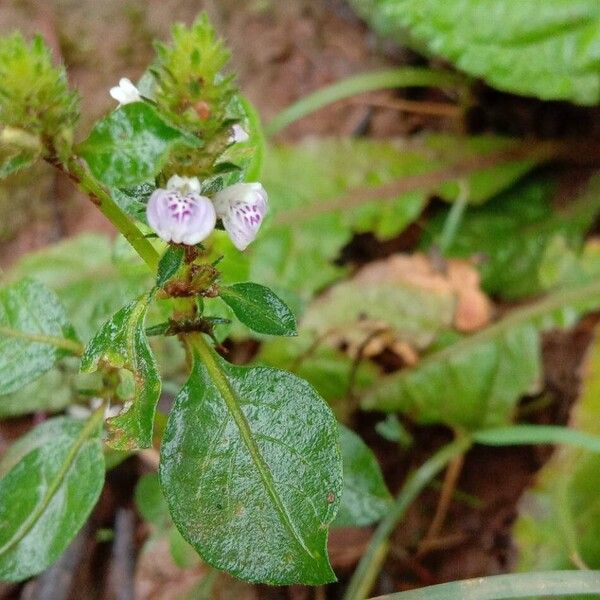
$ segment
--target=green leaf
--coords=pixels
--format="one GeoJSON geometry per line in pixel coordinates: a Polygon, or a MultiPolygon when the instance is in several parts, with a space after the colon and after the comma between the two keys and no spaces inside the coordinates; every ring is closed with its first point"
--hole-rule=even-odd
{"type": "Polygon", "coordinates": [[[140,478],[135,489],[135,500],[136,506],[140,514],[145,520],[159,528],[166,528],[171,522],[167,504],[160,486],[159,478],[157,473],[147,473],[140,478]]]}
{"type": "MultiPolygon", "coordinates": [[[[600,455],[574,448],[560,447],[538,474],[536,483],[523,497],[513,531],[519,552],[518,570],[574,568],[584,563],[591,569],[600,569],[600,521],[598,517],[600,506],[600,455]]],[[[600,337],[597,330],[594,341],[584,362],[582,371],[583,381],[581,392],[573,411],[570,426],[579,431],[600,435],[600,337]]]]}
{"type": "Polygon", "coordinates": [[[82,340],[87,341],[113,313],[149,288],[153,282],[146,266],[140,262],[135,264],[114,261],[113,243],[108,237],[92,234],[85,234],[23,256],[8,274],[9,281],[30,277],[42,283],[56,292],[72,321],[76,331],[82,340]]]}
{"type": "Polygon", "coordinates": [[[11,393],[21,388],[52,368],[55,363],[61,358],[78,352],[79,346],[75,333],[66,316],[63,308],[55,294],[41,284],[31,279],[26,279],[0,289],[0,395],[11,393]]]}
{"type": "Polygon", "coordinates": [[[117,312],[100,330],[88,344],[82,358],[81,369],[84,373],[95,371],[101,359],[114,367],[126,369],[133,374],[134,384],[133,397],[127,400],[120,414],[107,420],[109,435],[107,442],[112,448],[119,450],[130,450],[151,447],[155,411],[161,390],[161,383],[154,357],[146,336],[144,324],[147,311],[153,296],[151,292],[130,303],[117,312]]]}
{"type": "Polygon", "coordinates": [[[249,282],[235,284],[231,286],[220,286],[219,295],[231,308],[239,320],[254,331],[265,334],[287,336],[293,336],[297,334],[295,317],[285,303],[273,292],[267,287],[254,283],[249,282]]]}
{"type": "Polygon", "coordinates": [[[326,404],[307,383],[288,373],[264,367],[245,368],[226,363],[208,347],[203,338],[194,338],[192,344],[194,364],[189,380],[178,396],[169,418],[161,449],[160,475],[162,487],[174,521],[184,538],[195,547],[205,562],[247,581],[284,585],[295,583],[320,584],[335,580],[326,551],[327,527],[336,515],[342,489],[342,471],[337,424],[326,404]],[[189,470],[192,463],[200,467],[189,470]]]}
{"type": "Polygon", "coordinates": [[[94,176],[109,187],[126,188],[140,184],[155,176],[160,172],[168,158],[169,154],[175,147],[183,145],[194,147],[200,146],[200,139],[168,124],[152,106],[144,102],[137,102],[122,106],[97,123],[86,140],[79,146],[78,150],[88,164],[94,176]]]}
{"type": "Polygon", "coordinates": [[[393,502],[392,498],[384,481],[377,459],[367,445],[352,431],[340,424],[340,439],[344,472],[344,482],[341,505],[333,525],[338,527],[361,526],[371,525],[381,519],[389,510],[393,502]]]}
{"type": "MultiPolygon", "coordinates": [[[[445,254],[454,257],[483,256],[479,268],[482,278],[482,285],[486,291],[510,299],[525,297],[541,292],[553,287],[570,277],[576,264],[586,231],[590,228],[600,208],[600,176],[592,179],[584,196],[559,212],[552,210],[551,198],[554,186],[543,180],[534,179],[517,186],[482,207],[468,209],[463,216],[458,232],[445,254]]],[[[448,212],[444,211],[430,221],[424,246],[430,244],[442,229],[448,212]]]]}
{"type": "Polygon", "coordinates": [[[175,275],[183,263],[184,257],[184,250],[183,246],[176,246],[170,245],[161,258],[158,265],[157,276],[156,283],[157,287],[162,287],[175,275]]]}
{"type": "Polygon", "coordinates": [[[584,311],[600,306],[600,283],[597,279],[591,284],[560,290],[529,306],[512,312],[507,317],[484,330],[429,355],[413,368],[405,369],[381,379],[362,399],[363,409],[405,412],[420,423],[439,423],[471,429],[498,426],[510,422],[516,404],[520,397],[533,389],[541,375],[539,336],[540,329],[571,324],[574,316],[584,311]]]}
{"type": "Polygon", "coordinates": [[[101,427],[102,411],[98,411],[87,423],[64,417],[48,420],[31,431],[13,446],[0,467],[4,475],[0,481],[0,579],[7,581],[20,581],[41,572],[54,562],[66,548],[86,521],[100,494],[103,484],[105,471],[101,443],[101,427]]]}
{"type": "Polygon", "coordinates": [[[600,80],[597,75],[600,67],[597,45],[600,38],[600,7],[595,0],[466,0],[455,2],[440,2],[436,0],[351,0],[356,9],[379,32],[432,54],[441,56],[455,64],[457,68],[471,75],[485,79],[492,86],[505,91],[552,100],[567,100],[581,104],[593,105],[600,101],[600,80]],[[411,36],[407,41],[406,29],[411,36]]]}
{"type": "MultiPolygon", "coordinates": [[[[444,136],[429,136],[418,143],[338,139],[311,141],[295,146],[269,148],[266,158],[263,183],[269,192],[272,208],[269,227],[265,227],[249,250],[250,264],[250,279],[263,282],[283,297],[285,290],[294,292],[307,301],[319,290],[343,276],[347,269],[333,264],[355,233],[372,232],[381,240],[393,238],[419,217],[430,192],[424,180],[421,188],[403,193],[372,195],[382,186],[445,168],[462,160],[471,161],[476,157],[509,150],[515,147],[514,141],[490,136],[467,138],[444,136]],[[338,201],[359,188],[372,193],[368,198],[357,198],[357,203],[351,206],[338,201]]],[[[468,181],[470,203],[481,203],[511,184],[535,165],[535,160],[514,160],[498,166],[474,170],[468,181]]],[[[438,191],[445,199],[452,200],[456,195],[456,185],[444,185],[438,191]]],[[[448,178],[451,183],[456,177],[449,174],[448,178]]]]}

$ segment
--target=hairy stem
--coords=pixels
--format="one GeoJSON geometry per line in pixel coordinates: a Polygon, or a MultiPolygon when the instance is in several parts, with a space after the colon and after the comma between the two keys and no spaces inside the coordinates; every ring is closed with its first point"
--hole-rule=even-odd
{"type": "Polygon", "coordinates": [[[389,539],[398,524],[404,516],[411,503],[431,481],[450,462],[467,451],[470,445],[470,439],[466,437],[460,437],[440,449],[413,473],[406,481],[399,493],[391,509],[377,527],[344,595],[344,600],[364,600],[368,595],[379,573],[388,553],[390,543],[389,539]]]}

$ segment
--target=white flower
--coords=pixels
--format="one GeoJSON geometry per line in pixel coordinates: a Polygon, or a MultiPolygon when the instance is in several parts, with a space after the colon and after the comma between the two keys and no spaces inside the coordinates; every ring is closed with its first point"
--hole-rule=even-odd
{"type": "Polygon", "coordinates": [[[166,188],[169,190],[177,190],[183,194],[191,193],[200,194],[201,188],[201,184],[197,177],[191,177],[191,178],[174,175],[168,180],[166,188]]]}
{"type": "Polygon", "coordinates": [[[127,78],[121,78],[118,86],[112,87],[110,90],[110,95],[122,105],[140,101],[142,100],[138,90],[134,84],[127,78]]]}
{"type": "Polygon", "coordinates": [[[170,189],[156,189],[150,197],[147,207],[147,219],[149,224],[162,240],[180,244],[194,245],[207,238],[215,228],[216,220],[215,208],[209,198],[199,195],[195,190],[199,190],[200,185],[196,177],[191,179],[174,176],[169,181],[170,189]],[[183,187],[179,187],[179,183],[183,183],[183,187]]]}
{"type": "Polygon", "coordinates": [[[223,225],[236,248],[243,251],[255,238],[268,208],[268,199],[266,191],[260,183],[239,183],[225,188],[216,194],[213,200],[217,216],[222,219],[223,225]]]}
{"type": "Polygon", "coordinates": [[[232,128],[232,132],[229,138],[229,142],[231,143],[244,142],[248,141],[250,136],[242,126],[238,124],[234,124],[232,128]]]}

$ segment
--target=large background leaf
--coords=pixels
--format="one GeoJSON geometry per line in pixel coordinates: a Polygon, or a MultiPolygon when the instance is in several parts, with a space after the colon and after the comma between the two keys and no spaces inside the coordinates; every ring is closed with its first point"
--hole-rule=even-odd
{"type": "Polygon", "coordinates": [[[282,585],[301,582],[309,584],[324,583],[335,579],[327,558],[327,526],[335,517],[342,490],[342,471],[336,422],[326,404],[307,383],[290,374],[268,368],[244,368],[228,364],[207,349],[202,354],[204,362],[196,355],[190,378],[178,397],[171,412],[161,448],[161,484],[174,521],[186,540],[194,546],[205,561],[248,581],[259,581],[282,585]],[[199,467],[190,471],[190,460],[199,467]]]}
{"type": "MultiPolygon", "coordinates": [[[[527,492],[521,501],[519,515],[513,530],[519,551],[518,570],[544,570],[580,567],[583,560],[590,568],[600,568],[600,459],[599,455],[577,449],[565,447],[558,449],[538,475],[536,485],[527,492]]],[[[600,337],[597,332],[595,340],[584,363],[582,391],[573,412],[571,425],[579,430],[598,435],[600,431],[600,337]]]]}
{"type": "Polygon", "coordinates": [[[100,420],[96,419],[86,423],[63,417],[47,421],[31,431],[14,445],[3,459],[0,470],[4,475],[0,482],[0,580],[20,581],[42,571],[56,560],[75,536],[89,515],[98,498],[104,482],[104,460],[102,452],[100,420]]]}
{"type": "Polygon", "coordinates": [[[34,280],[26,279],[0,289],[0,395],[14,392],[52,368],[56,361],[62,357],[73,354],[73,349],[68,348],[69,343],[77,346],[75,333],[59,300],[53,292],[34,280]],[[55,338],[59,340],[66,340],[68,346],[51,343],[46,338],[55,338]]]}
{"type": "Polygon", "coordinates": [[[600,306],[600,286],[597,279],[594,283],[556,292],[535,304],[513,312],[507,317],[492,326],[429,355],[413,368],[404,369],[381,380],[362,399],[363,408],[407,413],[421,423],[444,423],[448,425],[470,428],[478,428],[503,424],[510,421],[516,404],[521,396],[535,389],[541,373],[539,338],[539,328],[571,324],[577,308],[588,309],[600,306]]]}
{"type": "Polygon", "coordinates": [[[459,0],[444,2],[437,0],[351,0],[359,13],[378,31],[452,61],[457,68],[477,77],[482,77],[493,86],[506,91],[548,99],[565,100],[592,105],[600,101],[600,56],[597,51],[600,35],[600,6],[596,0],[459,0]]]}

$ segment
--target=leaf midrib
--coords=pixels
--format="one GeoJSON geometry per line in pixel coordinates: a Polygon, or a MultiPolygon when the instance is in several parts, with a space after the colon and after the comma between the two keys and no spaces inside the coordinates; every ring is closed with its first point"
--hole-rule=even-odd
{"type": "Polygon", "coordinates": [[[255,309],[260,315],[264,319],[270,322],[278,330],[287,332],[289,328],[283,321],[276,318],[269,311],[265,311],[262,304],[251,299],[247,296],[240,292],[233,286],[223,287],[220,293],[225,301],[228,296],[237,300],[255,309]]]}
{"type": "Polygon", "coordinates": [[[276,488],[271,471],[254,439],[251,428],[240,406],[235,393],[229,383],[225,374],[218,363],[213,352],[201,335],[201,334],[190,336],[190,341],[196,352],[196,356],[202,362],[215,386],[222,396],[227,408],[238,428],[241,437],[246,447],[277,512],[278,512],[285,527],[300,546],[312,559],[316,559],[297,530],[276,488]]]}
{"type": "Polygon", "coordinates": [[[102,404],[92,415],[85,424],[66,456],[62,466],[49,487],[42,501],[31,514],[29,518],[15,534],[3,547],[0,547],[0,557],[4,555],[20,543],[31,530],[42,515],[61,486],[78,453],[86,441],[90,438],[92,433],[103,419],[106,405],[102,404]]]}

